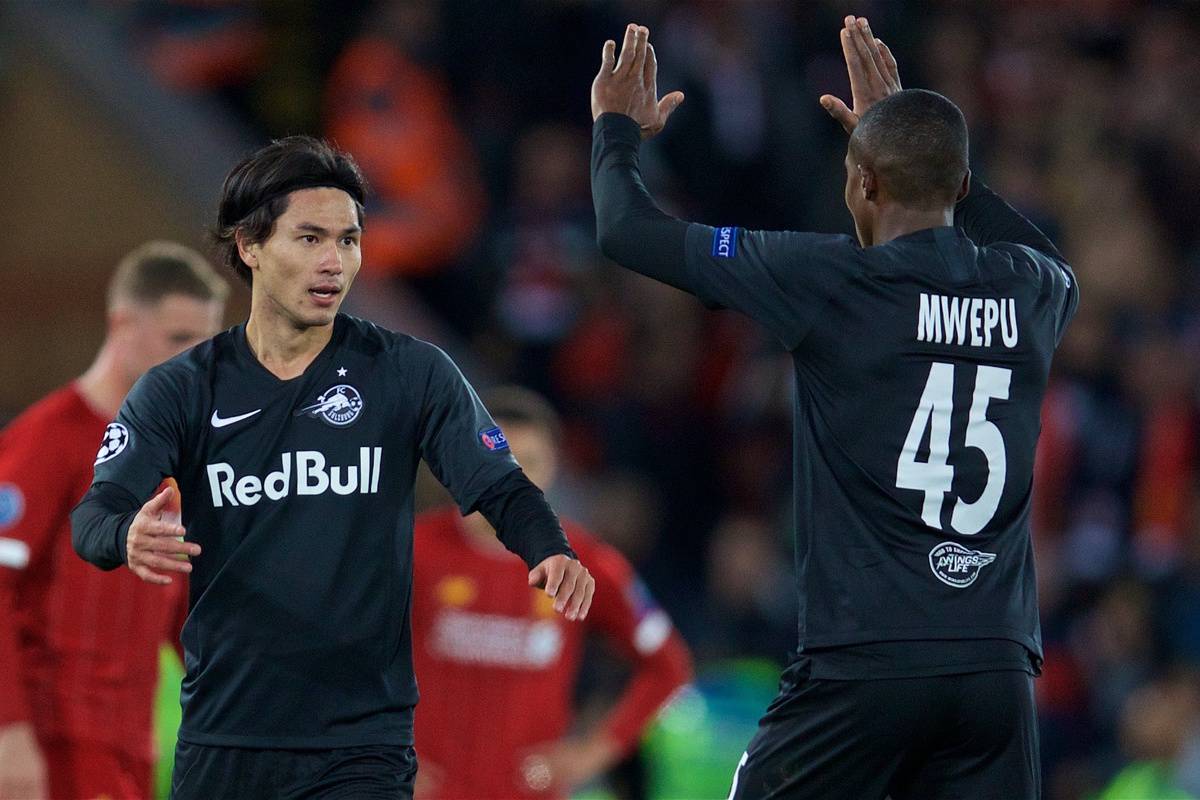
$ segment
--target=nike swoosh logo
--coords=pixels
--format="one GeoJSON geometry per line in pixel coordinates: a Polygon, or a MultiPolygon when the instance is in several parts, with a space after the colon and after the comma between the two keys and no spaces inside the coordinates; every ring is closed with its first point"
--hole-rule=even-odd
{"type": "Polygon", "coordinates": [[[249,418],[261,412],[261,408],[250,412],[236,416],[225,418],[221,418],[216,410],[214,410],[210,421],[213,427],[218,428],[226,426],[249,418]]]}

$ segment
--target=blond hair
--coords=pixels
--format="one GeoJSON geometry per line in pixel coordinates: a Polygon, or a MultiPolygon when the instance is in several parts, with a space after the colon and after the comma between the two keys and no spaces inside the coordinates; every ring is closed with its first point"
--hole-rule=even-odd
{"type": "Polygon", "coordinates": [[[202,254],[187,246],[172,241],[157,240],[144,243],[125,256],[119,263],[109,285],[107,298],[109,310],[123,303],[154,305],[169,295],[180,294],[207,302],[211,301],[224,302],[228,295],[229,286],[202,254]]]}

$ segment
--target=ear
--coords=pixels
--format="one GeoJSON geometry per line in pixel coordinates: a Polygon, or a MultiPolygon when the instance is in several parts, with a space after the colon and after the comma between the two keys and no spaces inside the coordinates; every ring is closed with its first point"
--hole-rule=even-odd
{"type": "Polygon", "coordinates": [[[234,235],[239,255],[243,262],[252,268],[258,267],[258,254],[261,248],[261,244],[257,242],[248,242],[243,229],[238,228],[234,235]]]}
{"type": "Polygon", "coordinates": [[[863,193],[864,198],[868,201],[872,202],[876,201],[879,189],[878,177],[872,168],[859,163],[856,167],[858,171],[860,183],[863,193]]]}
{"type": "Polygon", "coordinates": [[[955,201],[956,203],[961,201],[969,194],[971,174],[969,169],[965,173],[955,201]]]}

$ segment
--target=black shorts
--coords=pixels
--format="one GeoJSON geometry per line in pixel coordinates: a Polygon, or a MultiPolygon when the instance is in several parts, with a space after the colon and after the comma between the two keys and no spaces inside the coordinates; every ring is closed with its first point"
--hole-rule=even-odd
{"type": "Polygon", "coordinates": [[[970,798],[974,800],[1036,800],[1042,794],[1032,675],[1018,670],[880,680],[819,680],[810,678],[811,660],[801,655],[783,673],[780,692],[766,712],[735,774],[730,800],[802,799],[825,800],[930,800],[970,798]]]}
{"type": "Polygon", "coordinates": [[[180,741],[176,747],[170,800],[216,800],[253,798],[257,800],[323,800],[327,798],[381,798],[411,800],[417,767],[414,747],[377,745],[319,750],[257,749],[196,745],[180,741]]]}

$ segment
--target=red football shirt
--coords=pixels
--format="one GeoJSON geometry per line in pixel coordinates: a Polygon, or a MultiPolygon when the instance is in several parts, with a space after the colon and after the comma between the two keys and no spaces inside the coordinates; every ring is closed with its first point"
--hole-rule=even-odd
{"type": "Polygon", "coordinates": [[[0,723],[31,719],[41,740],[86,740],[108,745],[138,759],[153,759],[152,708],[158,675],[158,647],[167,640],[176,644],[186,611],[186,582],[177,579],[169,586],[147,585],[126,569],[104,572],[78,558],[72,547],[69,513],[91,484],[94,460],[107,423],[89,407],[73,384],[44,397],[0,432],[0,723]]]}
{"type": "Polygon", "coordinates": [[[414,529],[413,654],[420,697],[415,716],[415,738],[419,761],[443,779],[434,796],[441,798],[549,797],[528,787],[520,767],[534,747],[556,741],[566,733],[572,716],[572,695],[585,635],[590,630],[603,632],[631,662],[634,674],[614,708],[602,724],[622,747],[631,749],[648,720],[690,675],[690,656],[682,640],[619,552],[564,522],[571,545],[596,580],[595,600],[586,620],[572,623],[553,611],[553,599],[527,585],[528,568],[515,555],[472,542],[456,509],[450,508],[419,516],[414,529]]]}

